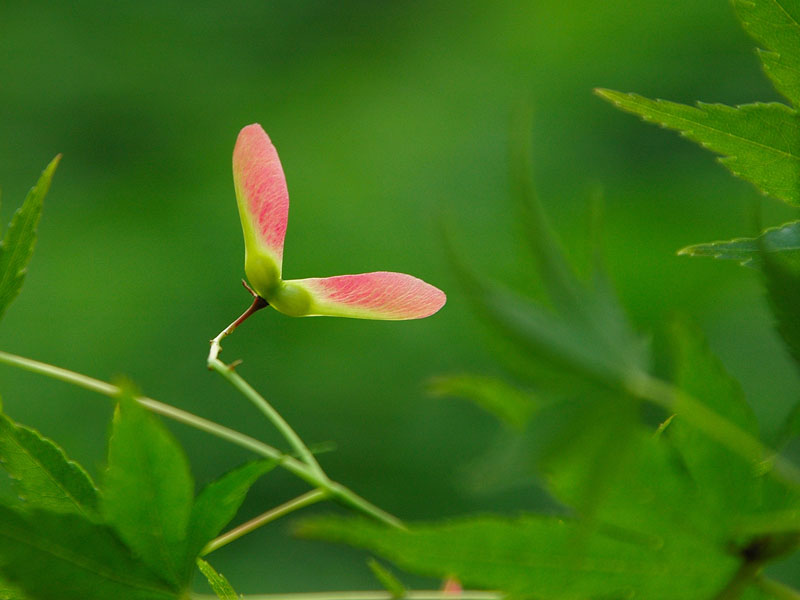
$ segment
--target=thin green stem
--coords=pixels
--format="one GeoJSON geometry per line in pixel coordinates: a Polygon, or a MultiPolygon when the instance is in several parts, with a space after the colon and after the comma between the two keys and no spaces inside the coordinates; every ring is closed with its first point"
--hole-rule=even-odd
{"type": "MultiPolygon", "coordinates": [[[[382,522],[393,527],[404,528],[401,522],[395,517],[370,503],[345,487],[324,477],[320,477],[306,464],[256,439],[229,428],[167,404],[145,397],[136,397],[137,401],[150,410],[165,417],[210,434],[277,462],[282,467],[314,487],[327,491],[330,497],[365,513],[382,522]]],[[[117,386],[65,369],[23,357],[0,351],[0,363],[65,382],[113,398],[120,394],[120,390],[117,386]]]]}
{"type": "MultiPolygon", "coordinates": [[[[344,591],[342,592],[327,592],[305,593],[273,594],[242,595],[243,600],[398,600],[389,591],[344,591]]],[[[455,593],[436,590],[419,590],[415,591],[408,591],[403,595],[402,600],[501,600],[505,597],[502,593],[493,591],[480,591],[466,590],[455,593]]],[[[200,594],[192,594],[192,600],[216,600],[216,596],[200,594]]]]}
{"type": "Polygon", "coordinates": [[[269,523],[295,511],[325,499],[328,495],[326,491],[321,489],[316,489],[308,492],[260,515],[219,536],[207,544],[201,552],[201,556],[205,556],[210,553],[269,523]]]}
{"type": "Polygon", "coordinates": [[[756,579],[756,584],[765,592],[777,600],[800,600],[800,592],[784,584],[769,578],[761,576],[756,579]]]}
{"type": "Polygon", "coordinates": [[[313,455],[303,441],[272,405],[240,376],[234,370],[234,365],[227,365],[218,358],[221,347],[221,341],[254,313],[267,306],[267,302],[244,284],[253,296],[253,302],[249,308],[232,323],[211,340],[211,345],[207,361],[208,368],[215,371],[221,375],[264,414],[294,449],[299,456],[316,474],[319,478],[328,479],[326,475],[313,455]]]}
{"type": "Polygon", "coordinates": [[[789,486],[800,489],[800,469],[795,465],[762,444],[759,440],[730,421],[711,410],[703,403],[670,383],[641,372],[633,375],[626,383],[627,391],[637,397],[648,401],[678,415],[708,436],[735,453],[763,468],[763,472],[769,472],[789,486]]]}
{"type": "Polygon", "coordinates": [[[251,386],[229,366],[224,364],[219,359],[209,360],[209,367],[221,375],[262,412],[289,443],[305,464],[321,479],[328,479],[326,475],[309,449],[293,429],[273,407],[251,386]]]}

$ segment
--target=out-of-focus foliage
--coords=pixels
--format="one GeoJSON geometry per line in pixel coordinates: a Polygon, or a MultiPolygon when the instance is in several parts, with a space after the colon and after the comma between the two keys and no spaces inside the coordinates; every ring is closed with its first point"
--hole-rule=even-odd
{"type": "MultiPolygon", "coordinates": [[[[537,215],[529,234],[537,246],[541,276],[555,310],[519,298],[512,313],[478,277],[469,277],[477,304],[500,333],[518,343],[519,352],[559,366],[584,383],[576,394],[562,385],[540,390],[552,400],[528,420],[538,447],[527,445],[513,457],[541,476],[551,496],[562,505],[558,514],[529,514],[517,519],[486,516],[411,525],[408,531],[393,531],[361,520],[325,518],[303,521],[297,530],[301,535],[351,544],[379,554],[416,573],[441,577],[454,575],[469,586],[501,590],[513,599],[550,598],[568,600],[591,597],[697,598],[740,598],[743,592],[752,593],[765,564],[793,555],[800,544],[800,533],[790,515],[800,507],[800,472],[790,463],[779,471],[775,465],[784,460],[759,442],[759,425],[739,386],[710,351],[698,328],[677,320],[670,331],[674,347],[672,384],[652,378],[647,361],[626,359],[639,345],[610,289],[581,283],[569,268],[551,235],[538,203],[533,205],[537,215]],[[667,409],[660,427],[643,425],[639,409],[643,400],[667,409]],[[601,326],[588,316],[598,305],[614,316],[601,326]],[[742,526],[755,520],[770,530],[754,532],[742,526]],[[583,346],[566,346],[563,340],[583,340],[583,346]],[[538,327],[529,326],[531,313],[536,316],[538,327]]],[[[518,392],[513,386],[494,387],[489,411],[507,419],[496,407],[518,406],[518,392]]]]}
{"type": "MultiPolygon", "coordinates": [[[[412,525],[409,531],[395,532],[353,519],[315,519],[300,524],[300,534],[365,547],[415,572],[439,576],[454,574],[471,586],[499,589],[513,598],[572,599],[602,597],[729,599],[763,595],[780,598],[796,595],[761,575],[765,565],[789,558],[796,565],[800,534],[794,515],[800,506],[800,469],[761,438],[758,421],[742,390],[711,351],[697,327],[675,320],[671,333],[674,351],[671,382],[653,373],[650,357],[607,285],[592,285],[604,272],[595,267],[584,284],[571,271],[545,221],[544,212],[522,169],[513,169],[525,218],[521,219],[537,260],[538,274],[550,306],[514,297],[465,267],[458,267],[479,308],[501,336],[514,342],[518,350],[586,382],[583,390],[571,399],[560,382],[552,392],[540,383],[543,392],[560,396],[531,419],[533,427],[551,412],[547,427],[559,444],[542,454],[521,455],[545,478],[547,490],[562,504],[562,515],[534,514],[513,521],[488,517],[412,525]],[[638,406],[644,400],[666,410],[660,426],[643,424],[638,406]]],[[[791,107],[778,103],[740,106],[700,105],[696,108],[601,89],[599,94],[624,109],[670,128],[726,157],[720,160],[735,173],[789,203],[798,204],[797,115],[791,107]]],[[[754,241],[779,331],[793,354],[797,356],[800,285],[794,248],[771,230],[754,241]]],[[[780,89],[795,89],[776,69],[800,62],[798,0],[759,0],[737,3],[774,52],[761,55],[780,89]]],[[[730,248],[743,249],[739,239],[718,252],[724,257],[730,248]]],[[[512,165],[525,164],[512,155],[512,165]]]]}
{"type": "MultiPolygon", "coordinates": [[[[727,3],[653,0],[449,2],[298,1],[174,4],[157,1],[56,3],[32,1],[0,3],[0,182],[3,187],[3,223],[52,154],[64,152],[56,187],[50,195],[24,297],[13,304],[0,325],[0,347],[107,379],[127,373],[147,394],[260,436],[264,433],[247,405],[202,369],[208,341],[250,301],[241,288],[241,242],[228,166],[236,132],[244,124],[259,120],[279,145],[293,201],[285,269],[288,276],[386,268],[415,272],[448,292],[448,306],[435,319],[412,325],[303,321],[259,314],[226,343],[225,350],[257,389],[263,390],[309,443],[336,441],[337,451],[319,457],[329,471],[378,504],[405,518],[431,518],[493,508],[550,506],[533,482],[501,493],[459,468],[481,458],[487,444],[518,441],[465,404],[426,398],[420,382],[435,374],[470,371],[498,376],[489,364],[485,330],[470,313],[467,298],[446,263],[433,218],[443,206],[455,215],[466,240],[469,266],[528,291],[539,285],[507,234],[515,219],[506,207],[509,109],[523,96],[535,106],[533,164],[550,213],[580,263],[586,188],[600,181],[605,189],[608,265],[634,324],[657,322],[679,307],[699,317],[714,349],[741,381],[763,427],[774,434],[800,388],[779,342],[765,327],[769,318],[753,275],[672,255],[674,250],[697,241],[757,234],[746,230],[755,191],[730,177],[693,146],[613,113],[589,91],[600,85],[689,102],[700,98],[733,104],[776,99],[727,3]]],[[[289,540],[277,525],[218,552],[212,562],[244,592],[262,591],[265,576],[275,592],[376,585],[364,563],[341,548],[289,540]]],[[[99,482],[109,408],[84,393],[3,368],[0,389],[8,413],[59,441],[99,482]]],[[[249,458],[236,449],[209,445],[206,436],[175,427],[201,483],[249,458]]],[[[278,474],[258,484],[243,507],[250,515],[300,492],[291,480],[278,474]]],[[[766,201],[764,223],[771,226],[792,218],[788,208],[766,201]]],[[[655,367],[666,363],[664,335],[654,332],[655,367]]]]}

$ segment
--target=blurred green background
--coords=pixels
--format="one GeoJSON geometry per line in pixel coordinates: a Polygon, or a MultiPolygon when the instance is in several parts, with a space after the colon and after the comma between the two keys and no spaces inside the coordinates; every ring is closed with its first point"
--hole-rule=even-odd
{"type": "MultiPolygon", "coordinates": [[[[337,450],[320,457],[332,476],[403,519],[428,519],[487,510],[512,511],[540,506],[543,496],[533,487],[499,493],[467,486],[469,465],[498,434],[499,425],[470,405],[425,396],[424,381],[433,375],[457,371],[498,372],[491,342],[449,266],[437,223],[442,217],[453,222],[460,251],[475,270],[526,289],[536,276],[521,256],[508,189],[507,145],[513,107],[529,101],[535,109],[533,145],[538,188],[571,253],[579,260],[585,241],[587,199],[599,185],[605,193],[608,265],[635,322],[663,351],[663,322],[676,310],[696,316],[708,333],[713,347],[743,383],[767,432],[775,429],[800,391],[800,384],[773,333],[755,274],[730,264],[674,256],[683,245],[753,233],[753,206],[760,206],[765,225],[777,224],[794,213],[734,178],[697,147],[614,109],[590,93],[597,85],[680,101],[750,102],[779,99],[761,72],[751,43],[724,0],[639,1],[349,2],[44,2],[0,1],[0,179],[5,223],[53,154],[65,154],[46,203],[38,245],[24,291],[0,325],[0,348],[108,380],[130,376],[146,394],[282,445],[252,407],[204,367],[208,340],[249,305],[242,287],[243,251],[229,162],[237,130],[250,122],[262,123],[279,150],[293,201],[283,269],[288,278],[380,270],[408,271],[446,290],[450,301],[432,319],[403,323],[288,318],[273,311],[261,312],[224,344],[223,359],[245,359],[239,371],[267,396],[310,444],[335,441],[337,450]]],[[[360,552],[292,539],[281,521],[214,554],[214,563],[243,593],[376,588],[360,552]]],[[[100,474],[111,401],[2,366],[0,388],[7,413],[58,440],[72,456],[100,474]]],[[[248,457],[244,452],[196,432],[169,424],[187,449],[199,485],[248,457]]],[[[274,472],[255,488],[241,514],[245,518],[305,491],[291,476],[274,472]]]]}

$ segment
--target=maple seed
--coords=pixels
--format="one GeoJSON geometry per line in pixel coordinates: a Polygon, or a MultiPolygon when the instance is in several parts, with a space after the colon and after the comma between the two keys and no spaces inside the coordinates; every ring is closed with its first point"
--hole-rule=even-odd
{"type": "Polygon", "coordinates": [[[233,153],[233,173],[235,190],[245,243],[245,272],[252,288],[245,286],[279,311],[290,316],[335,316],[368,319],[401,320],[424,318],[437,312],[446,302],[446,296],[441,290],[411,275],[385,271],[329,277],[286,280],[282,278],[283,246],[288,219],[289,197],[283,170],[276,150],[265,131],[256,123],[243,128],[239,134],[233,153]]]}

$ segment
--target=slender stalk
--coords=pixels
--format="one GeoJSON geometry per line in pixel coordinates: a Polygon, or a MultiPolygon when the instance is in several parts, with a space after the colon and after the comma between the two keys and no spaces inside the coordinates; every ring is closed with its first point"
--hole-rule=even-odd
{"type": "MultiPolygon", "coordinates": [[[[320,488],[328,492],[330,497],[361,511],[388,525],[399,528],[404,528],[400,520],[370,503],[345,487],[325,477],[321,477],[306,464],[256,439],[239,432],[170,405],[145,397],[138,397],[135,399],[152,412],[223,439],[267,458],[274,460],[282,467],[316,488],[320,488]]],[[[121,391],[117,386],[65,369],[23,357],[0,351],[0,363],[5,364],[68,383],[113,398],[119,395],[121,391]]]]}
{"type": "Polygon", "coordinates": [[[321,489],[316,489],[308,492],[260,515],[215,538],[205,546],[200,555],[204,556],[275,520],[301,508],[308,506],[325,499],[328,493],[321,489]]]}
{"type": "Polygon", "coordinates": [[[300,457],[315,473],[319,478],[327,480],[327,476],[313,455],[303,441],[272,405],[240,376],[235,371],[233,365],[227,365],[218,358],[221,347],[221,341],[254,313],[268,305],[265,299],[259,296],[243,281],[243,283],[253,297],[253,302],[249,308],[232,323],[211,340],[211,345],[207,361],[208,368],[215,371],[221,375],[263,413],[295,450],[300,457]]]}
{"type": "MultiPolygon", "coordinates": [[[[389,591],[344,591],[342,592],[330,592],[271,594],[243,595],[242,600],[398,600],[389,591]]],[[[501,600],[505,597],[501,592],[464,590],[456,593],[437,590],[419,590],[415,591],[408,591],[402,596],[402,600],[501,600]]],[[[198,594],[192,594],[192,600],[216,600],[217,596],[198,594]]]]}
{"type": "Polygon", "coordinates": [[[209,363],[216,360],[221,349],[221,341],[231,333],[242,323],[253,314],[259,310],[268,306],[267,301],[258,295],[247,285],[245,281],[242,281],[243,284],[253,297],[253,302],[249,308],[233,322],[224,329],[214,338],[210,341],[211,347],[208,359],[209,363]]]}
{"type": "Polygon", "coordinates": [[[209,368],[220,374],[262,412],[289,443],[305,464],[321,479],[328,479],[326,475],[309,449],[297,434],[276,410],[261,395],[230,367],[217,359],[209,360],[209,368]]]}

